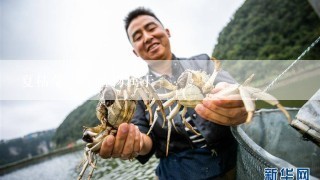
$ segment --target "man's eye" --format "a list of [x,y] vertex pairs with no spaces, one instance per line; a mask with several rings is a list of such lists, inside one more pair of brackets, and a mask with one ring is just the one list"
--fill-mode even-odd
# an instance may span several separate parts
[[141,39],[141,36],[136,36],[134,40],[137,41]]
[[141,39],[141,35],[137,35],[132,38],[134,39],[132,40],[137,41]]
[[156,29],[156,26],[151,26],[150,28],[149,26],[149,31],[154,31],[152,30]]

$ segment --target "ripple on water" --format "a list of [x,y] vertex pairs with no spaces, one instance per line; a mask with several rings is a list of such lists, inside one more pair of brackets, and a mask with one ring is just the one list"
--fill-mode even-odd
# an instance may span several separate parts
[[[61,180],[65,180],[76,179],[80,170],[78,167],[83,157],[83,150],[75,152],[56,157],[36,164],[25,167],[0,177],[0,179],[5,180],[22,180],[20,179],[29,180],[39,179],[54,180],[58,179]],[[132,161],[125,161],[118,159],[104,159],[98,158],[97,170],[94,171],[93,179],[121,179],[125,180],[140,179],[154,179],[155,175],[155,169],[158,163],[158,158],[152,157],[149,162],[143,165],[136,160]],[[85,174],[84,179],[86,179],[87,174]]]

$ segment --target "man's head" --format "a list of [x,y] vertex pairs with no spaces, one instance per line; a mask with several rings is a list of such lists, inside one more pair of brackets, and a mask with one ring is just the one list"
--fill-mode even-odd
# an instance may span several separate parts
[[140,7],[130,12],[125,19],[125,27],[128,38],[133,47],[133,52],[138,56],[145,60],[169,60],[172,56],[169,38],[170,37],[170,33],[168,29],[165,29],[160,21],[153,12],[147,9]]

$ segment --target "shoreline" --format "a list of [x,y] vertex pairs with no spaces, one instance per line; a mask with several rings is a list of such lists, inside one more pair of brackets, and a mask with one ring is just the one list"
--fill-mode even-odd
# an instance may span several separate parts
[[35,156],[31,158],[22,159],[22,160],[14,162],[1,166],[0,167],[0,176],[4,175],[24,167],[39,163],[40,162],[44,161],[51,158],[69,153],[81,150],[83,149],[85,145],[83,144],[79,144],[81,145],[76,145],[72,147],[66,148],[68,147],[64,148],[57,149],[46,154]]

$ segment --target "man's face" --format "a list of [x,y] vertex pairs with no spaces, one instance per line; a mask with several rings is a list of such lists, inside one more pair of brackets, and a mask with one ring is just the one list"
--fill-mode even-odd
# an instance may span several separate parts
[[139,57],[145,60],[168,60],[172,57],[169,39],[170,35],[169,30],[164,28],[154,17],[146,15],[141,15],[132,20],[128,28],[127,32],[131,43],[133,47],[133,52]]

